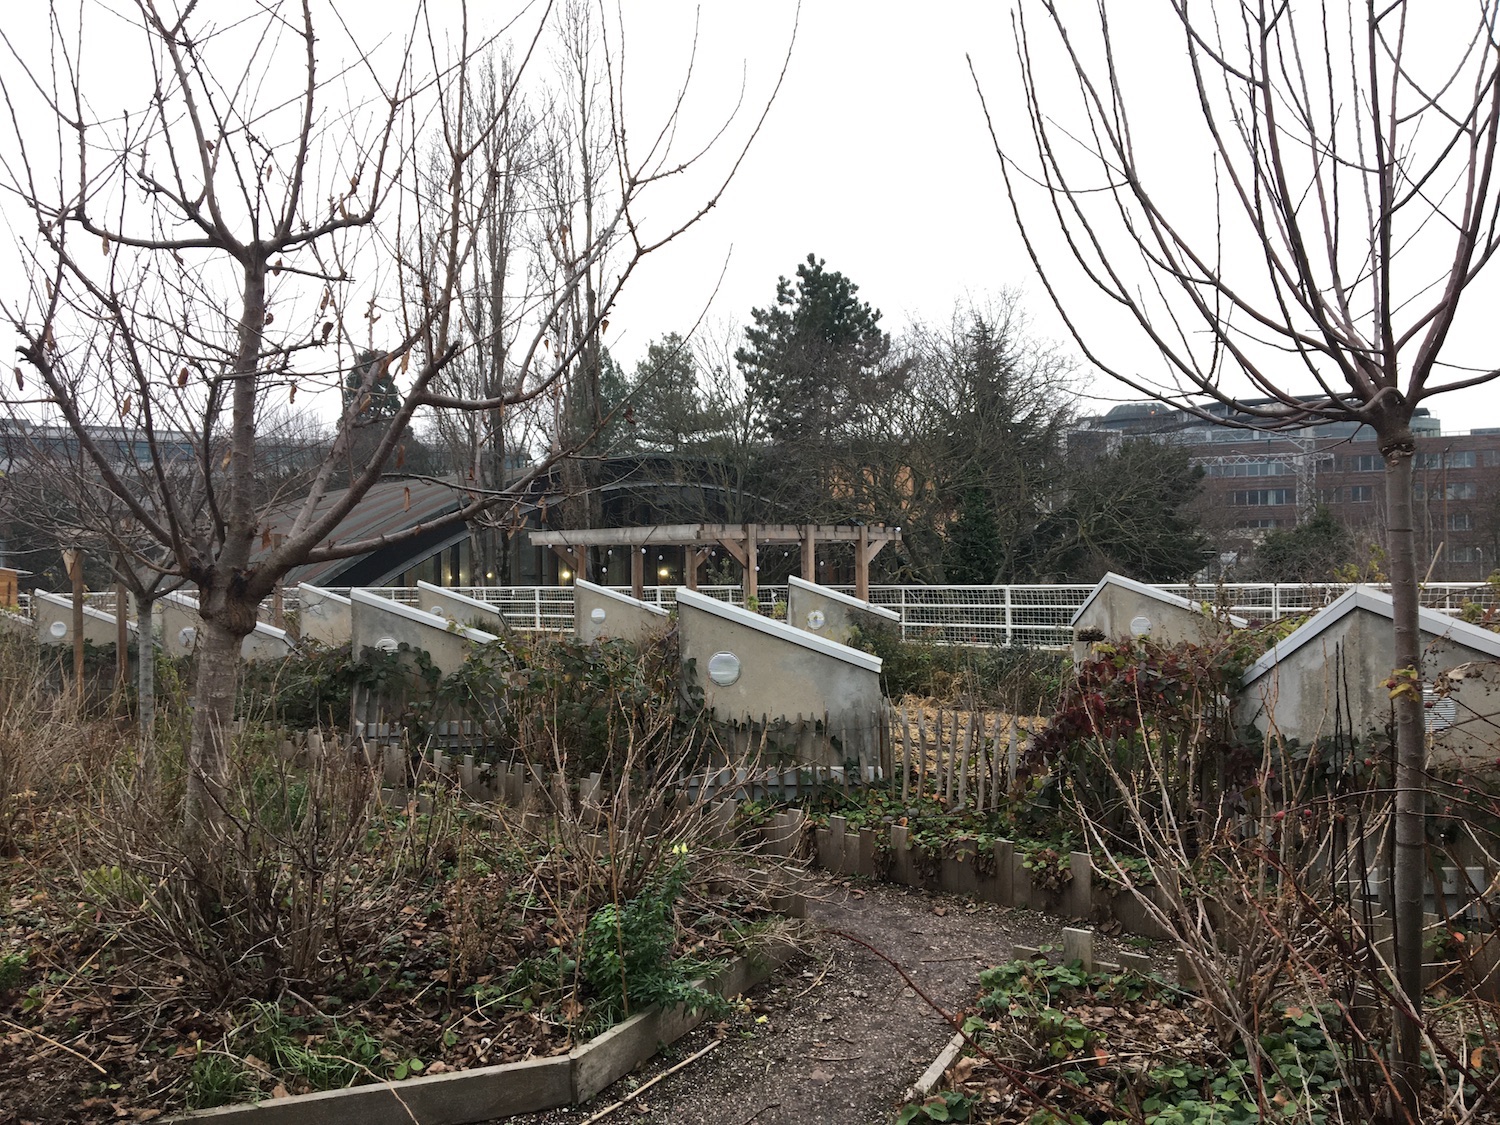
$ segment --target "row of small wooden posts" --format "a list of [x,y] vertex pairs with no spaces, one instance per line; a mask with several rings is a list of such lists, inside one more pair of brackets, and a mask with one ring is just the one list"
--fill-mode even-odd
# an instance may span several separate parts
[[[794,764],[812,758],[830,759],[826,744],[840,737],[827,723],[801,717],[778,733],[783,758],[787,750],[797,751],[793,763],[780,767],[770,764],[775,754],[763,724],[730,731],[726,740],[736,765],[731,784],[751,798],[796,798],[829,784],[847,788],[898,778],[902,803],[911,803],[924,794],[932,796],[952,811],[997,812],[1015,776],[1019,754],[1030,731],[1039,728],[1040,719],[984,710],[894,706],[876,719],[884,725],[879,765],[810,767]],[[458,762],[469,761],[482,773],[500,750],[480,724],[458,720],[435,723],[422,733],[405,731],[397,723],[356,723],[356,735],[375,745],[424,754],[437,750]],[[724,772],[721,784],[731,783],[730,771]]]

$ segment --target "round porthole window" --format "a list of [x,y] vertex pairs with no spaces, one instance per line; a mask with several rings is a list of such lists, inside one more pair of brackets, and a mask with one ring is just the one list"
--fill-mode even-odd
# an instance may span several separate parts
[[60,639],[66,635],[67,631],[67,624],[60,620],[52,622],[49,628],[50,635],[55,638]]
[[179,630],[177,637],[180,646],[184,649],[191,649],[195,643],[196,637],[196,628],[192,626],[186,626]]
[[1133,636],[1143,636],[1149,633],[1153,624],[1150,619],[1144,616],[1137,616],[1130,621],[1130,629]]
[[808,629],[814,631],[820,630],[826,624],[826,618],[824,612],[820,609],[814,609],[809,612],[806,619]]
[[729,652],[717,652],[708,661],[708,677],[716,684],[720,686],[729,686],[735,683],[740,678],[741,670],[741,662],[737,656]]
[[440,605],[432,605],[430,609],[431,614],[435,616],[441,617],[445,616],[443,607]]
[[397,651],[398,647],[398,642],[393,638],[385,637],[378,640],[374,647],[379,651],[388,653]]
[[607,616],[606,610],[602,607],[596,607],[590,611],[590,620],[596,624],[604,622]]

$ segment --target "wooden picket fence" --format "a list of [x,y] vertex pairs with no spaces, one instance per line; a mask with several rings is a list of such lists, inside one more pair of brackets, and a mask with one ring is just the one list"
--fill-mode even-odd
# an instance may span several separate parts
[[[1041,727],[1040,716],[1017,716],[1000,711],[889,705],[849,728],[830,722],[828,716],[746,722],[725,729],[723,739],[728,761],[719,769],[684,780],[689,788],[736,799],[797,799],[828,786],[844,789],[880,784],[898,785],[904,804],[925,796],[938,800],[951,811],[998,812],[1015,778],[1018,760],[1031,731]],[[461,720],[432,722],[420,733],[383,719],[395,709],[368,695],[357,702],[353,734],[364,742],[385,748],[403,747],[426,758],[435,749],[453,758],[495,763],[513,758],[490,724]],[[831,764],[843,756],[846,764]]]
[[1029,733],[1041,726],[1040,716],[1016,716],[1005,712],[900,706],[890,708],[888,776],[899,780],[903,803],[929,794],[954,811],[969,809],[982,813],[998,810],[1015,779],[1020,753]]

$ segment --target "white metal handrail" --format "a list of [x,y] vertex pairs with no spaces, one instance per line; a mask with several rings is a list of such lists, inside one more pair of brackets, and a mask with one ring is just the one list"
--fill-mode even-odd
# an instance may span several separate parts
[[[1071,641],[1069,621],[1094,587],[1082,584],[1034,585],[871,585],[868,599],[900,614],[902,637],[951,644],[1062,647]],[[1203,602],[1254,621],[1267,621],[1317,611],[1348,589],[1348,584],[1230,583],[1216,586],[1165,583],[1158,588]],[[457,587],[458,592],[496,606],[515,629],[533,632],[567,632],[573,627],[573,591],[571,586]],[[1423,606],[1456,615],[1468,605],[1500,609],[1496,589],[1485,582],[1426,584],[1422,592]],[[756,608],[770,617],[785,614],[787,586],[760,586]],[[644,600],[670,608],[675,604],[676,586],[650,586],[643,589]],[[370,592],[410,605],[421,604],[416,588],[384,587]],[[740,586],[705,586],[701,593],[736,604],[745,604]],[[106,611],[114,610],[113,590],[86,593],[86,602]],[[284,610],[297,610],[296,590],[285,591]],[[20,612],[31,617],[30,597],[21,593]],[[271,602],[262,605],[262,618],[270,618]],[[852,585],[832,588],[852,594]]]

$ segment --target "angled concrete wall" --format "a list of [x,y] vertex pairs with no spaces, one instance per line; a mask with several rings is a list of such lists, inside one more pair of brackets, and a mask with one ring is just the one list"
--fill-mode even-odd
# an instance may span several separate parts
[[418,608],[456,624],[467,626],[498,635],[506,632],[506,625],[498,608],[482,601],[425,581],[418,580]]
[[841,766],[850,761],[873,766],[880,763],[878,723],[883,712],[879,658],[741,608],[682,588],[677,593],[679,637],[685,687],[700,689],[714,720],[730,724],[793,722],[799,717],[822,722],[826,712],[828,729],[840,744],[827,752],[832,760],[803,762],[808,765]]
[[488,632],[450,624],[447,619],[355,588],[350,594],[352,623],[351,646],[356,657],[368,649],[394,651],[402,643],[426,652],[436,667],[447,676],[461,668],[469,652],[476,646],[495,642],[499,637]]
[[[194,653],[203,628],[197,600],[180,592],[171,592],[158,601],[158,616],[162,648],[167,654],[180,657]],[[256,628],[241,641],[241,658],[247,661],[283,660],[292,650],[291,640],[286,631],[263,623],[257,623]]]
[[1436,772],[1482,769],[1492,773],[1500,768],[1500,662],[1487,661],[1460,665],[1444,672],[1436,679],[1442,688],[1431,701],[1427,714],[1430,748],[1429,767]]
[[[1382,730],[1390,720],[1390,694],[1386,684],[1395,666],[1391,595],[1361,586],[1352,588],[1270,649],[1246,672],[1235,710],[1240,725],[1252,723],[1263,731],[1272,726],[1284,736],[1305,743],[1334,735],[1336,709],[1342,713],[1343,730],[1365,737]],[[1420,624],[1424,652],[1421,673],[1425,684],[1458,665],[1500,658],[1500,635],[1430,610],[1422,610]]]
[[662,632],[668,625],[670,614],[663,608],[583,580],[574,580],[574,608],[575,636],[588,643],[601,639],[618,639],[639,643],[648,637]]
[[[70,597],[39,591],[33,595],[33,611],[36,641],[45,645],[71,645],[73,641],[73,605]],[[114,645],[118,639],[116,616],[84,604],[84,641],[99,646]],[[134,636],[137,625],[127,621],[128,632]],[[61,624],[62,630],[54,631],[53,624]]]
[[899,628],[902,619],[898,613],[829,588],[793,576],[788,579],[788,624],[842,644],[847,644],[854,628]]
[[1215,614],[1200,603],[1110,572],[1099,581],[1072,618],[1075,663],[1086,657],[1089,641],[1080,639],[1080,634],[1098,632],[1106,641],[1131,636],[1148,636],[1155,642],[1169,646],[1183,643],[1202,644],[1223,636],[1233,628],[1245,628],[1249,623],[1243,618]]
[[351,603],[349,598],[317,587],[302,584],[298,586],[299,608],[298,622],[302,639],[330,647],[336,647],[349,643],[351,636]]

